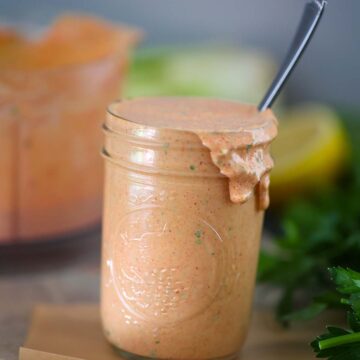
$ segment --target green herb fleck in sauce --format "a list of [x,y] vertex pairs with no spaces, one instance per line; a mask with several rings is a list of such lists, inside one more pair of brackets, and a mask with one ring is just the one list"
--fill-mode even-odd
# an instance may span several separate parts
[[190,170],[195,171],[196,169],[195,164],[194,166],[193,164],[189,166]]
[[218,322],[220,319],[220,313],[219,312],[215,314],[213,318],[214,323],[215,322]]
[[249,152],[251,150],[252,146],[252,144],[248,144],[247,146],[246,144],[246,151]]
[[157,358],[157,355],[156,350],[151,350],[149,354],[150,357],[153,358]]
[[202,235],[202,231],[201,230],[197,230],[197,232],[196,230],[194,234],[195,236],[195,242],[197,245],[201,245],[202,243],[202,238],[201,240]]
[[20,111],[19,107],[15,105],[11,108],[11,113],[14,117],[15,116],[19,115]]
[[170,144],[168,143],[164,143],[163,145],[164,153],[167,155]]

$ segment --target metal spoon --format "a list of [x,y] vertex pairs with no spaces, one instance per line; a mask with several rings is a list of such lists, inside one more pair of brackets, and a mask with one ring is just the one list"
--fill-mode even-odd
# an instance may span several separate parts
[[263,111],[271,107],[300,59],[311,39],[318,25],[327,4],[327,0],[312,0],[306,4],[303,16],[291,46],[287,55],[276,77],[270,87],[264,98],[258,107],[259,111]]

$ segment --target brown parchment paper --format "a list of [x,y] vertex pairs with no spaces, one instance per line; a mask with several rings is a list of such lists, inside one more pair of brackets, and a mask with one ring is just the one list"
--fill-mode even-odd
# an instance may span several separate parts
[[[19,349],[19,360],[117,360],[121,359],[103,337],[101,327],[99,309],[97,305],[81,304],[77,305],[39,305],[34,309],[30,330],[25,344]],[[254,314],[250,334],[240,360],[290,360],[303,360],[315,358],[308,344],[318,333],[319,335],[324,328],[325,321],[322,319],[297,326],[289,330],[284,330],[274,321],[272,312],[257,310]],[[326,320],[338,324],[340,320],[336,314],[327,314]]]

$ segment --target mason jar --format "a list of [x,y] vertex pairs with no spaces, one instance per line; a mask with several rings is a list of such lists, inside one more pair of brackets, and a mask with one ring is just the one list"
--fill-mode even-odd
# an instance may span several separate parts
[[[114,345],[122,356],[134,358],[213,359],[231,359],[237,356],[245,339],[249,324],[264,211],[257,206],[256,188],[246,203],[237,204],[230,201],[228,180],[213,163],[208,148],[203,145],[198,135],[191,131],[182,130],[177,127],[154,127],[122,115],[122,101],[110,105],[104,126],[105,140],[103,155],[105,162],[105,191],[103,223],[101,310],[104,333],[109,342]],[[145,117],[156,116],[155,112],[140,107],[137,115],[143,112]]]

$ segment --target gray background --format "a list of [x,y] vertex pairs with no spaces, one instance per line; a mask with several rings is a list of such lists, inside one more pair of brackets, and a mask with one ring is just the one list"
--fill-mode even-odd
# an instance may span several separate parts
[[[61,11],[68,10],[85,11],[117,21],[127,22],[142,27],[147,33],[146,45],[165,43],[183,43],[205,41],[223,41],[261,47],[271,52],[276,58],[281,59],[285,52],[299,20],[305,0],[77,0],[0,0],[0,18],[9,21],[21,21],[44,24],[48,22]],[[360,20],[360,0],[329,0],[329,5],[321,26],[296,73],[289,84],[290,100],[322,100],[339,105],[357,105],[359,101],[358,85],[360,78]]]

